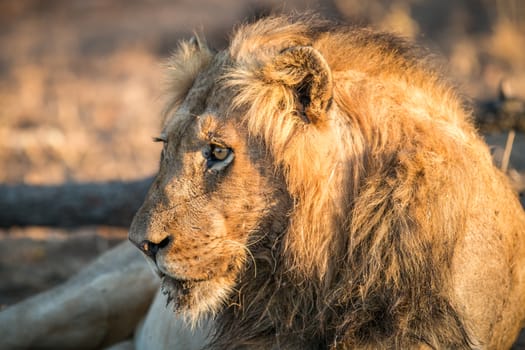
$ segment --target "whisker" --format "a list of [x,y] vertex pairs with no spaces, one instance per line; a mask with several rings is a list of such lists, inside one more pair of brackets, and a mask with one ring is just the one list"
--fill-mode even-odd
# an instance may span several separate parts
[[248,256],[250,256],[254,266],[254,278],[257,277],[257,266],[256,261],[253,255],[253,253],[249,250],[247,246],[239,242],[238,242],[231,240],[225,240],[224,243],[228,243],[232,244],[237,247],[239,247],[246,251]]

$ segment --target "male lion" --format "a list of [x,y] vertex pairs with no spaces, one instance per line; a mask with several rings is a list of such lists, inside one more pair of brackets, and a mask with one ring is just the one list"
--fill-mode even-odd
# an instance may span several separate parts
[[430,66],[421,50],[390,34],[337,25],[315,18],[270,17],[238,29],[228,49],[217,53],[207,48],[201,38],[182,43],[171,62],[172,98],[159,141],[164,143],[159,172],[130,229],[130,240],[148,256],[162,280],[162,289],[176,310],[192,322],[212,318],[209,348],[357,349],[414,348],[453,349],[503,349],[510,348],[525,320],[525,214],[502,173],[494,167],[488,150],[471,123],[471,118],[453,88]]

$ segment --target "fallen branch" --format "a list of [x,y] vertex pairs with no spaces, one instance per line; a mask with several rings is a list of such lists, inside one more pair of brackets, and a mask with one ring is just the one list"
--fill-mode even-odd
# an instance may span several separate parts
[[53,186],[9,185],[0,185],[0,227],[23,226],[44,226],[69,227],[91,225],[102,225],[128,227],[134,214],[140,206],[153,179],[147,178],[141,180],[126,182],[88,183],[69,183]]

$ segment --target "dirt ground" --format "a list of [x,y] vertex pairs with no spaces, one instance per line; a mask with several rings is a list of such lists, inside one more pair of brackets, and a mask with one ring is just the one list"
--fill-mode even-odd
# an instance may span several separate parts
[[[158,164],[159,145],[150,141],[158,132],[163,99],[163,63],[181,38],[189,38],[194,30],[202,31],[214,47],[223,48],[233,27],[242,21],[273,12],[313,10],[328,16],[352,23],[366,24],[400,33],[429,47],[443,64],[465,95],[473,99],[495,98],[499,83],[504,79],[511,88],[511,95],[525,97],[525,2],[518,0],[435,0],[429,1],[407,0],[373,1],[347,0],[292,1],[250,0],[245,1],[223,0],[106,0],[19,0],[0,2],[0,182],[8,184],[55,184],[70,182],[140,179],[154,173]],[[126,237],[126,228],[89,227],[70,229],[14,227],[0,231],[0,308],[8,305],[62,282],[96,256]],[[511,166],[525,170],[525,136],[518,133],[511,159]],[[500,153],[507,134],[487,136],[487,141]]]

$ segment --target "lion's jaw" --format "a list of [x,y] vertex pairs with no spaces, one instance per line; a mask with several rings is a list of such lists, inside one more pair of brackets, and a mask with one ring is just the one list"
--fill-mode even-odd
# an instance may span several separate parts
[[197,325],[199,321],[203,319],[208,315],[217,313],[230,292],[230,287],[235,279],[236,274],[232,273],[228,279],[225,275],[221,277],[209,276],[200,279],[183,277],[172,271],[176,270],[164,267],[162,257],[154,259],[146,259],[152,270],[161,280],[161,290],[166,297],[166,307],[171,306],[174,312],[182,315],[184,320],[189,323],[192,327]]
[[233,283],[222,278],[205,280],[185,281],[176,279],[164,274],[161,278],[161,289],[163,293],[167,298],[166,306],[172,304],[174,311],[183,315],[185,320],[193,326],[197,325],[199,321],[203,319],[208,315],[217,313],[232,290],[228,287]]

